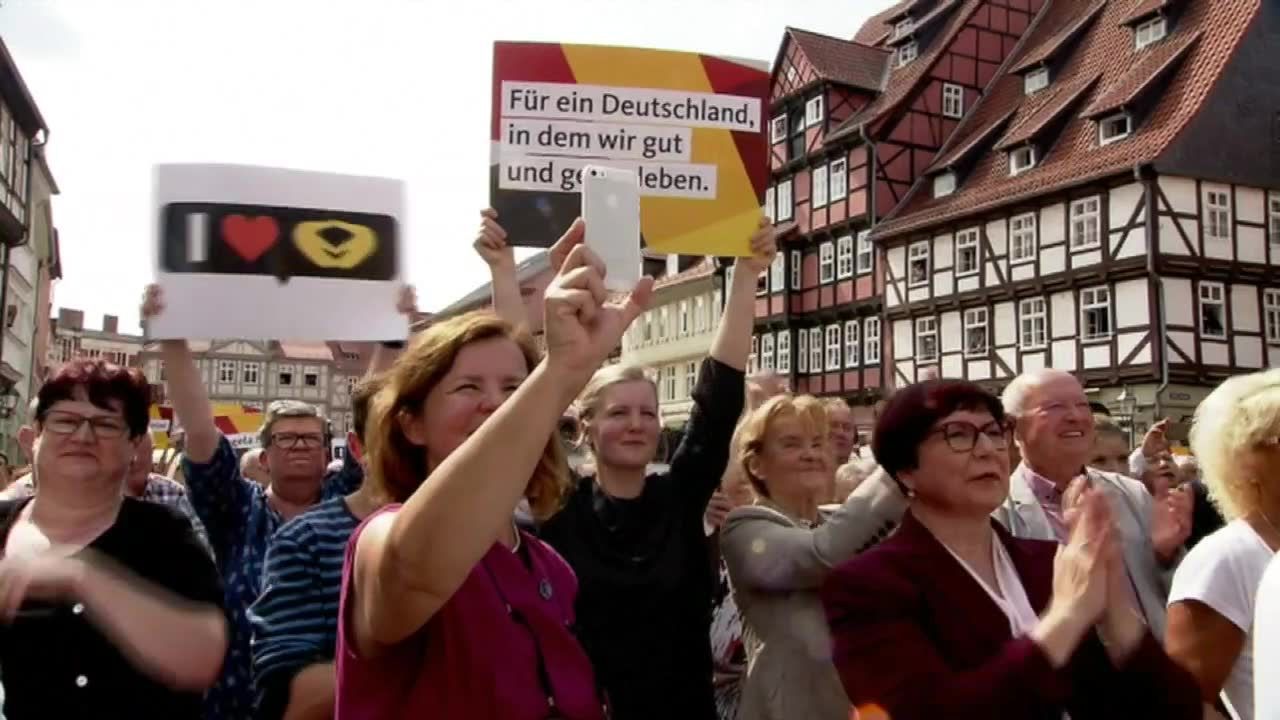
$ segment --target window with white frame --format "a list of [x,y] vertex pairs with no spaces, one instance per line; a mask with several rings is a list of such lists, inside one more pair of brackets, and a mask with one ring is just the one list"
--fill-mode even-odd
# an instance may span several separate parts
[[964,113],[964,90],[962,86],[949,83],[943,83],[942,88],[942,110],[945,117],[957,119],[962,118]]
[[775,338],[773,333],[767,333],[762,336],[761,349],[760,366],[762,370],[768,371],[775,369]]
[[1070,247],[1074,250],[1096,247],[1100,242],[1100,201],[1098,197],[1091,197],[1072,202],[1070,206]]
[[782,330],[777,333],[776,346],[776,368],[779,373],[789,373],[791,370],[791,335],[789,330]]
[[917,58],[919,50],[917,42],[913,40],[900,46],[897,52],[896,59],[897,67],[902,67],[907,65]]
[[233,361],[219,361],[219,383],[234,383],[236,375],[236,363]]
[[1024,94],[1030,95],[1047,87],[1050,83],[1050,73],[1048,68],[1039,68],[1027,73],[1024,77]]
[[841,334],[839,325],[833,324],[826,326],[825,330],[826,342],[826,362],[825,369],[830,372],[841,369]]
[[694,362],[688,362],[685,366],[685,397],[691,397],[695,386],[697,377],[698,363]]
[[797,372],[802,373],[808,372],[808,354],[809,346],[808,342],[809,334],[807,330],[798,328],[796,337],[797,339],[797,349],[796,356]]
[[860,330],[860,324],[858,320],[850,320],[845,322],[844,329],[845,357],[845,368],[855,368],[859,366],[860,350],[860,339],[861,335]]
[[1036,242],[1037,222],[1035,213],[1027,213],[1011,218],[1011,251],[1010,259],[1012,263],[1028,262],[1034,258],[1036,251]]
[[769,292],[769,278],[772,264],[769,269],[761,273],[757,277],[757,284],[756,293],[758,296],[765,295]]
[[823,331],[821,327],[809,328],[809,371],[814,373],[823,371]]
[[687,336],[690,332],[691,325],[690,310],[690,305],[688,300],[684,300],[679,302],[679,336]]
[[1229,240],[1231,236],[1231,205],[1229,192],[1220,190],[1206,190],[1205,195],[1205,235],[1209,238],[1221,240]]
[[710,323],[709,327],[714,330],[719,327],[721,315],[723,311],[723,291],[717,289],[713,294],[712,304],[709,310]]
[[894,31],[894,37],[895,39],[903,37],[914,31],[914,22],[912,18],[907,17],[895,24]]
[[1200,329],[1202,336],[1206,338],[1223,339],[1227,338],[1226,323],[1226,312],[1224,287],[1221,283],[1207,282],[1200,282],[1199,287],[1200,313]]
[[880,319],[877,317],[869,317],[864,322],[864,330],[863,334],[864,344],[863,360],[866,365],[876,364],[880,362]]
[[703,333],[707,328],[706,301],[705,295],[700,295],[694,299],[694,333]]
[[1047,321],[1046,302],[1042,297],[1023,300],[1019,303],[1019,317],[1020,347],[1024,349],[1036,349],[1043,348],[1046,343],[1046,329]]
[[646,311],[641,319],[641,326],[643,334],[641,341],[644,345],[652,342],[654,329],[652,311]]
[[1135,41],[1136,49],[1140,50],[1164,38],[1167,33],[1167,24],[1166,20],[1162,15],[1142,23],[1135,28]]
[[1280,290],[1274,289],[1266,289],[1263,298],[1266,341],[1271,344],[1280,344]]
[[916,287],[928,284],[930,269],[930,244],[928,240],[910,245],[908,249],[908,278],[909,286]]
[[837,239],[837,261],[836,270],[837,278],[842,279],[852,277],[854,269],[854,245],[852,236],[844,236]]
[[1132,131],[1132,117],[1127,113],[1119,113],[1104,118],[1098,121],[1099,137],[1099,145],[1105,145],[1128,137]]
[[763,210],[766,216],[771,220],[775,220],[776,210],[775,190],[772,186],[766,189]]
[[937,321],[935,317],[923,317],[915,319],[916,349],[916,360],[920,363],[932,362],[937,360],[939,350],[937,332]]
[[956,237],[955,261],[958,276],[966,276],[976,274],[979,269],[979,257],[978,232],[976,228],[957,232]]
[[1106,339],[1112,335],[1112,322],[1111,297],[1109,288],[1102,287],[1081,290],[1081,325],[1085,342]]
[[751,353],[748,359],[748,371],[749,373],[758,371],[759,367],[758,362],[760,347],[760,335],[753,335],[752,340]]
[[1280,197],[1271,197],[1269,200],[1269,212],[1270,242],[1280,244]]
[[802,251],[793,249],[790,253],[791,266],[790,267],[790,283],[791,289],[796,290],[801,289],[802,281]]
[[824,105],[823,96],[819,95],[808,100],[806,104],[806,126],[811,127],[822,124],[824,117]]
[[1031,169],[1036,165],[1037,159],[1037,154],[1034,146],[1028,145],[1013,149],[1009,153],[1009,171],[1011,176],[1016,176]]
[[834,251],[832,243],[828,241],[820,244],[819,249],[819,258],[820,282],[824,283],[831,282],[835,276]]
[[856,251],[856,271],[859,275],[871,272],[873,268],[873,245],[869,237],[870,232],[866,229],[858,233]]
[[955,192],[957,185],[957,179],[954,172],[946,172],[936,175],[933,179],[933,194],[935,198],[939,198],[947,196]]
[[973,308],[965,310],[963,315],[964,351],[967,356],[976,356],[985,355],[988,351],[988,310],[984,308]]
[[260,364],[255,362],[247,362],[243,364],[243,383],[249,385],[257,385],[260,381]]
[[792,180],[789,179],[780,183],[776,187],[776,221],[783,221],[791,220],[793,216],[794,208],[792,192]]
[[785,267],[786,253],[776,253],[770,267],[770,289],[774,292],[782,292],[785,288],[786,271]]
[[670,327],[670,319],[669,308],[664,306],[660,308],[658,317],[657,338],[660,341],[665,340],[668,334]]
[[674,365],[668,365],[663,368],[665,399],[669,401],[674,401],[677,397],[677,367]]
[[771,128],[771,139],[774,144],[784,142],[787,138],[787,116],[783,114],[777,116],[772,119]]
[[813,186],[813,208],[822,207],[828,204],[828,168],[825,164],[817,167],[813,168],[812,174]]
[[829,166],[829,175],[830,201],[835,202],[842,200],[848,195],[848,180],[847,161],[843,159],[839,159],[831,162]]

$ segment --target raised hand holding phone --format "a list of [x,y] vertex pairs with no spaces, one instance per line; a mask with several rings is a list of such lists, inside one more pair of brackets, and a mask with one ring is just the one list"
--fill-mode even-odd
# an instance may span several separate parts
[[604,284],[606,289],[612,292],[625,292],[633,289],[641,276],[640,227],[640,205],[638,179],[633,171],[592,165],[582,168],[582,215],[586,225],[585,244],[605,265]]

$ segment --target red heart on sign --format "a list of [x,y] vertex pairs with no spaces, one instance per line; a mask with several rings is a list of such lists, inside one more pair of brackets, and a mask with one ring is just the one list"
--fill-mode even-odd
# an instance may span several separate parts
[[275,244],[279,233],[277,224],[273,218],[264,216],[250,218],[242,215],[232,215],[224,218],[221,225],[224,239],[229,246],[246,261],[251,263],[256,261]]

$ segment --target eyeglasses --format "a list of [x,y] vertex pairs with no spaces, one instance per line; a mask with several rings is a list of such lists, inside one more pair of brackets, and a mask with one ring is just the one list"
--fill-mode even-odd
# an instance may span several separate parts
[[980,435],[985,435],[995,449],[1007,449],[1010,431],[1009,425],[993,421],[980,428],[970,423],[964,422],[951,422],[943,424],[930,433],[941,435],[951,450],[958,453],[971,452],[976,445]]
[[322,447],[324,440],[324,435],[317,433],[277,433],[270,436],[271,444],[286,449],[300,448],[305,449],[316,449]]
[[88,424],[91,432],[95,439],[114,439],[122,437],[128,430],[128,426],[122,418],[109,416],[97,416],[89,417],[61,411],[51,411],[46,413],[41,422],[41,428],[58,435],[72,435],[78,432],[82,425]]

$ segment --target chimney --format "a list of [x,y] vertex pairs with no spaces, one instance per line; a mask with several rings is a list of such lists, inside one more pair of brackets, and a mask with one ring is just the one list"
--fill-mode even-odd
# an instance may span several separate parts
[[118,317],[113,315],[103,315],[103,332],[111,334],[118,334]]
[[84,315],[83,311],[74,309],[60,308],[58,318],[58,325],[65,330],[83,330]]

